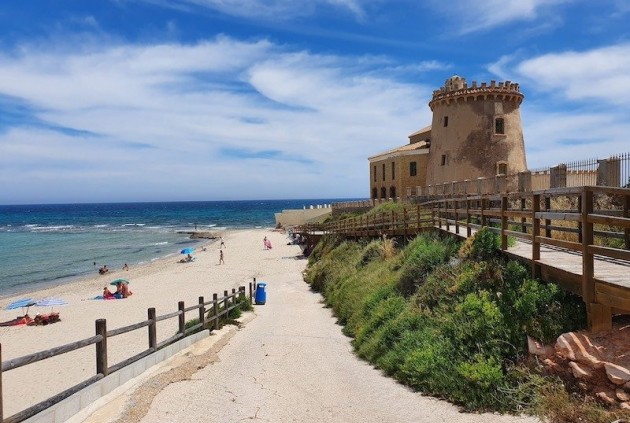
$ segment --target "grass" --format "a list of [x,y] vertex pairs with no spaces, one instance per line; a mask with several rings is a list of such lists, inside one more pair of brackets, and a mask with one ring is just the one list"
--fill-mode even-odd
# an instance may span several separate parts
[[579,415],[595,422],[611,421],[621,413],[607,410],[586,401],[555,378],[545,375],[542,367],[532,363],[527,351],[527,335],[550,343],[561,333],[586,327],[586,313],[581,299],[553,285],[531,279],[527,270],[516,262],[508,262],[499,257],[497,236],[487,230],[481,230],[464,245],[431,236],[419,237],[400,247],[381,239],[367,243],[342,241],[332,237],[324,238],[316,248],[317,254],[310,262],[304,278],[314,289],[320,291],[353,342],[357,354],[401,382],[424,393],[448,400],[467,410],[536,414],[554,422],[580,421],[574,417]]

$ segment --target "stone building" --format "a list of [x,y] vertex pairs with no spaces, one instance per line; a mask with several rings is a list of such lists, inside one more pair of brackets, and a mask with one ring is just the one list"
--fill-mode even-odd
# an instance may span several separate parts
[[405,198],[412,193],[415,187],[494,176],[498,174],[511,174],[527,170],[523,135],[519,108],[524,97],[517,84],[509,81],[489,84],[473,82],[470,87],[464,78],[455,75],[445,81],[445,85],[434,92],[429,105],[433,113],[432,125],[410,135],[408,144],[370,157],[370,195],[371,199]]

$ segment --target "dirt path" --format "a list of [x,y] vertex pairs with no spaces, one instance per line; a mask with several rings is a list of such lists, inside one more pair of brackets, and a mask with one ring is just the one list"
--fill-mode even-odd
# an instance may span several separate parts
[[[478,422],[482,423],[517,422],[536,422],[536,419],[486,414],[463,414],[447,403],[414,393],[355,357],[349,339],[342,334],[329,309],[323,307],[321,296],[310,291],[300,276],[306,262],[283,257],[281,252],[275,252],[280,255],[269,261],[268,271],[263,279],[268,282],[267,305],[255,306],[255,316],[239,330],[232,329],[226,339],[207,351],[204,363],[193,362],[194,372],[181,368],[164,380],[164,373],[146,381],[135,393],[127,393],[119,408],[128,410],[110,421],[173,422],[237,422],[241,421],[280,422]],[[146,397],[153,400],[146,407]],[[105,421],[102,414],[97,421]]]

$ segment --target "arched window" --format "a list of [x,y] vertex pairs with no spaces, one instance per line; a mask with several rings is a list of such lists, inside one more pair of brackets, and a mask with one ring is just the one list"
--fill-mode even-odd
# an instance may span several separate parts
[[378,192],[377,188],[372,188],[372,199],[377,199],[378,197]]
[[391,186],[390,189],[390,196],[388,197],[392,198],[396,198],[396,188],[393,186]]
[[496,165],[496,169],[497,175],[502,175],[500,174],[507,175],[508,170],[508,166],[507,162],[502,162],[504,161],[500,162],[497,162]]
[[387,197],[387,191],[385,187],[382,187],[381,190],[381,199],[386,199]]

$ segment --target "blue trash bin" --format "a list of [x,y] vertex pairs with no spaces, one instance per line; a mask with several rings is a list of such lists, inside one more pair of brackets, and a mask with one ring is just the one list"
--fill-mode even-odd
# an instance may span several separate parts
[[266,302],[266,283],[264,282],[258,282],[256,286],[255,295],[255,303],[258,305],[264,305]]

